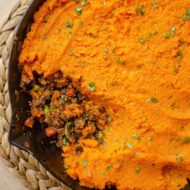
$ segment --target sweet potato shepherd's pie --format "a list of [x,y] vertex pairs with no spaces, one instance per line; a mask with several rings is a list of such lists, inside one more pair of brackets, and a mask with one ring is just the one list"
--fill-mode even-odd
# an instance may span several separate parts
[[73,179],[79,179],[81,186],[100,189],[113,185],[120,190],[178,190],[184,187],[190,177],[190,0],[184,0],[57,0],[47,0],[35,14],[32,26],[25,39],[19,59],[19,63],[22,68],[22,76],[21,87],[31,95],[30,109],[31,115],[25,122],[26,126],[32,128],[35,122],[40,123],[49,139],[56,139],[56,143],[63,151],[64,164],[67,172]]

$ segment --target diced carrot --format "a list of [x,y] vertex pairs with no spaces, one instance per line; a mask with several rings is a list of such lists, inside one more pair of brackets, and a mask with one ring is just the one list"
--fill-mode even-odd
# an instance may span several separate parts
[[74,95],[75,91],[74,89],[69,89],[71,90],[68,90],[66,95],[70,97]]
[[25,126],[31,128],[33,128],[34,121],[32,117],[28,118],[25,122]]
[[98,146],[99,144],[97,140],[93,139],[83,139],[81,140],[82,144],[83,144],[88,147],[94,148]]
[[47,137],[52,137],[56,135],[56,132],[54,128],[50,127],[49,127],[45,129],[45,133]]

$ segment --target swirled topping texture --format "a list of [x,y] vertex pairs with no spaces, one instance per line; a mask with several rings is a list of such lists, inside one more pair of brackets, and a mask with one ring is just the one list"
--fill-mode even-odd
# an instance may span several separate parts
[[186,184],[186,180],[190,175],[190,41],[190,2],[186,0],[98,0],[47,0],[41,7],[34,17],[34,22],[24,42],[22,51],[19,60],[21,65],[23,65],[22,82],[27,83],[34,79],[33,73],[36,72],[47,77],[61,71],[76,80],[82,77],[81,88],[90,91],[92,101],[105,107],[110,116],[109,121],[109,127],[103,130],[103,143],[96,147],[90,142],[80,142],[83,151],[77,154],[74,145],[63,146],[64,163],[70,176],[75,179],[79,178],[81,186],[102,189],[107,185],[113,185],[122,190],[132,189],[147,190],[178,190]]

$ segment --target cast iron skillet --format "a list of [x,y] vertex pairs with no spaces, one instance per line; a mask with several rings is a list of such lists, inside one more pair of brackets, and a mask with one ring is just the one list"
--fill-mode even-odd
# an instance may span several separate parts
[[9,87],[10,99],[12,110],[12,116],[11,127],[9,135],[9,139],[10,143],[27,152],[31,154],[51,173],[57,178],[65,184],[71,188],[75,190],[86,190],[89,188],[84,188],[80,186],[78,181],[73,180],[65,173],[65,169],[63,165],[63,161],[61,155],[61,151],[53,144],[51,144],[45,136],[40,125],[34,127],[34,129],[28,129],[24,126],[24,122],[29,115],[29,103],[30,97],[22,92],[20,88],[20,79],[21,71],[18,66],[18,59],[21,49],[22,44],[28,30],[29,30],[30,26],[33,21],[33,17],[34,13],[38,10],[40,6],[45,0],[33,0],[30,6],[27,11],[24,15],[17,29],[13,46],[12,51],[10,56],[9,69]]
[[[29,115],[29,103],[30,97],[26,94],[20,89],[20,79],[21,71],[18,66],[18,59],[21,49],[22,44],[27,32],[30,28],[33,21],[33,15],[39,8],[45,0],[33,0],[33,1],[27,11],[24,15],[17,29],[15,36],[9,63],[9,89],[12,112],[11,128],[9,134],[9,139],[10,143],[27,152],[31,154],[51,173],[62,182],[74,190],[90,190],[87,188],[81,187],[78,181],[75,181],[66,174],[61,155],[61,150],[57,148],[55,144],[51,144],[48,140],[44,134],[40,125],[36,124],[33,129],[29,129],[24,126],[24,122]],[[185,190],[190,190],[190,185],[186,185]]]

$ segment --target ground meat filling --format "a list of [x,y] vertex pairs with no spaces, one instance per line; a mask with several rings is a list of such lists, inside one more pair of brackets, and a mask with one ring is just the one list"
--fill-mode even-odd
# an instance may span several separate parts
[[[46,78],[42,76],[36,75],[35,80],[34,80],[28,84],[21,84],[22,88],[32,97],[32,101],[30,103],[30,110],[31,116],[26,120],[25,125],[31,129],[37,119],[44,128],[45,133],[49,138],[53,138],[57,137],[57,146],[62,147],[71,144],[78,144],[79,140],[84,141],[85,144],[88,140],[88,145],[93,146],[97,146],[103,143],[104,135],[102,130],[107,126],[110,121],[110,118],[105,108],[101,105],[97,105],[89,99],[88,95],[81,92],[81,79],[75,81],[69,77],[61,73],[57,73],[56,75]],[[78,146],[75,150],[80,153],[82,147]]]

